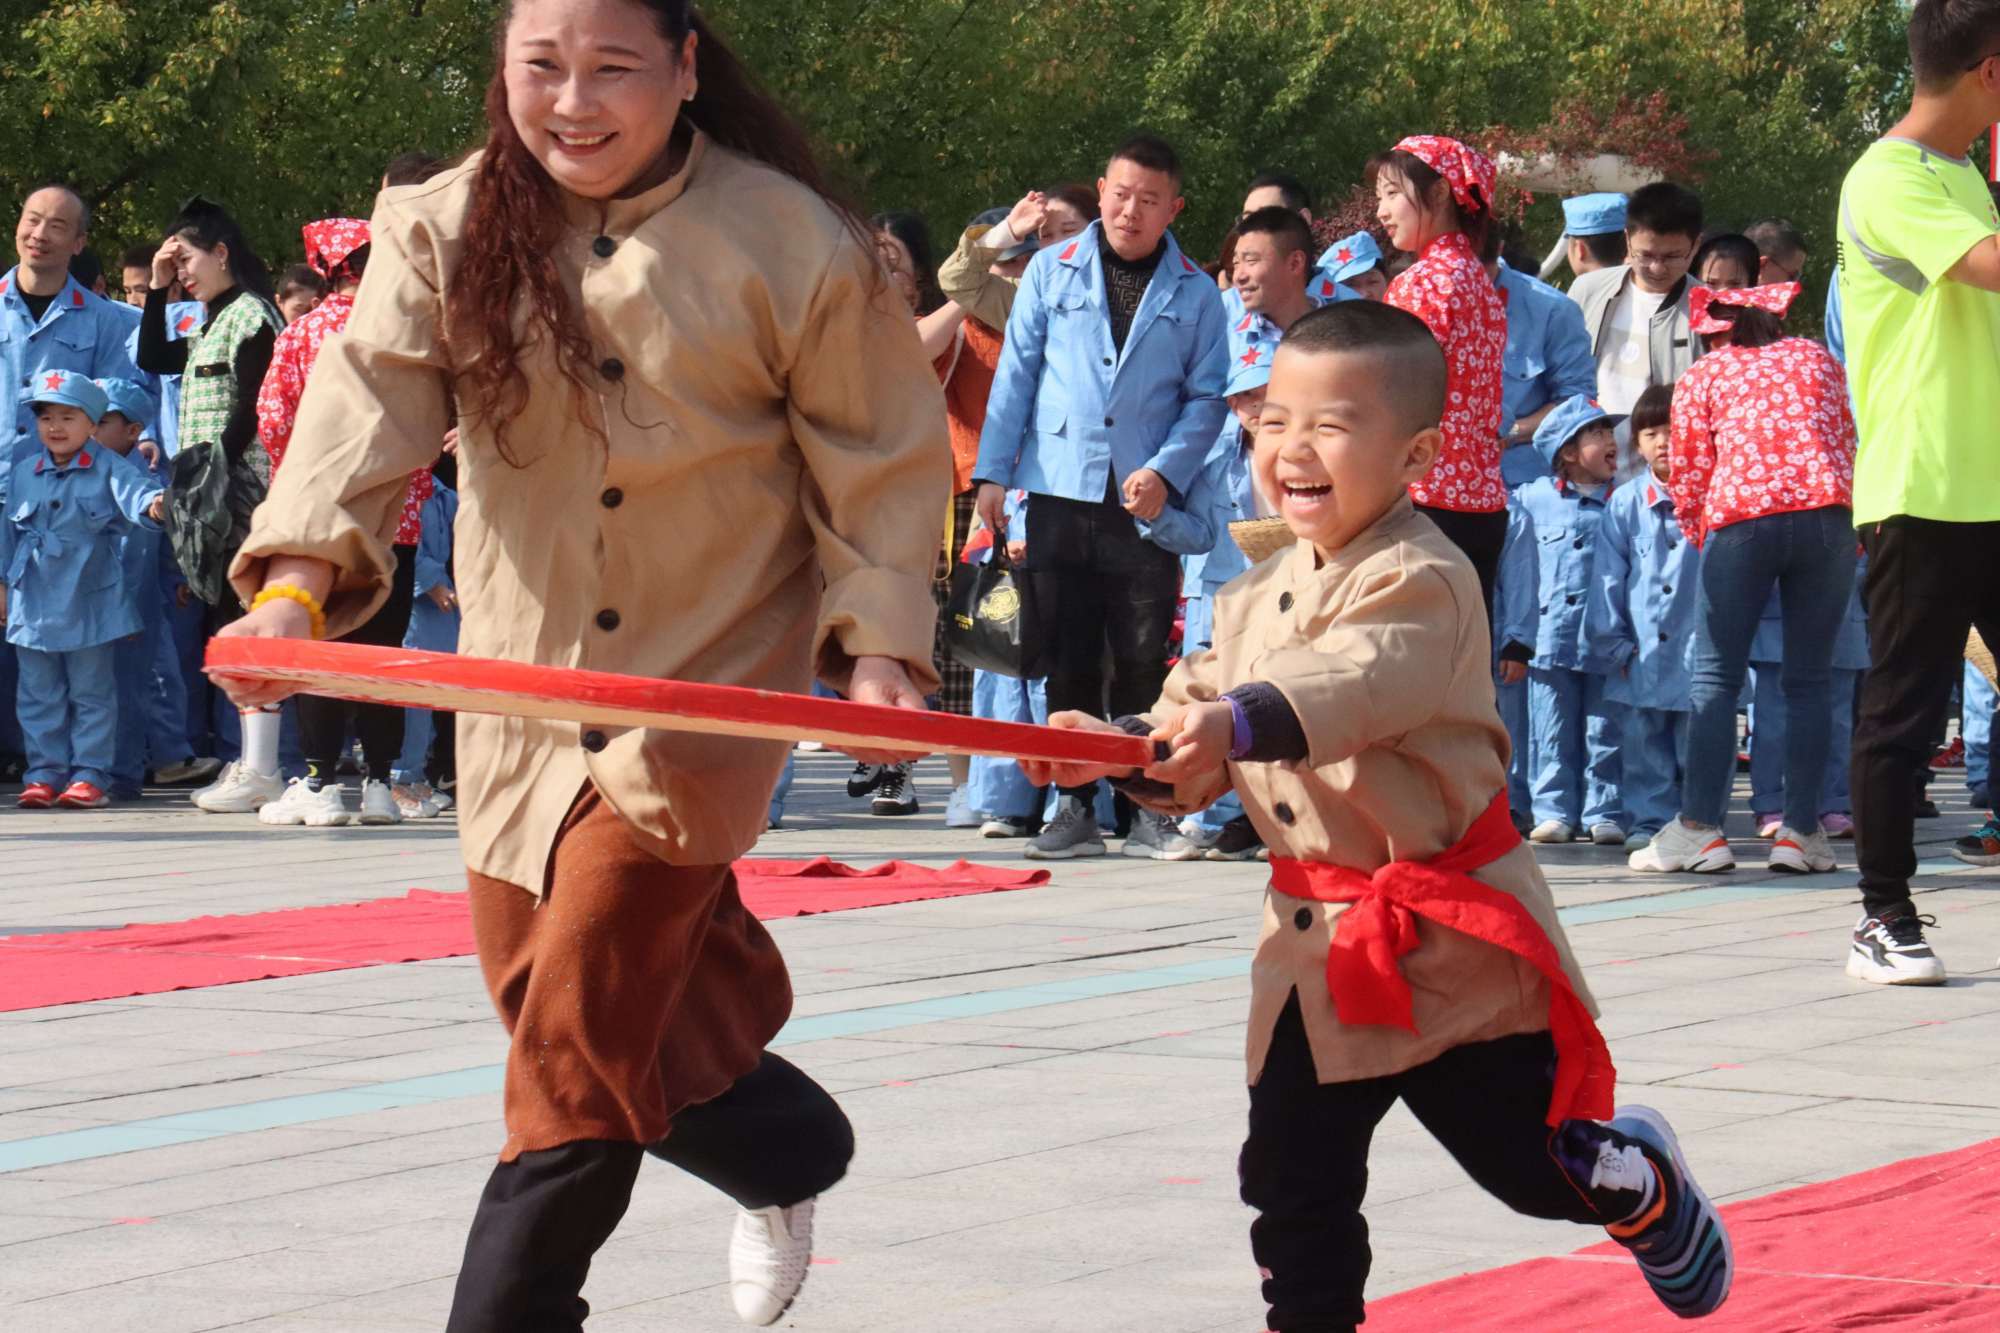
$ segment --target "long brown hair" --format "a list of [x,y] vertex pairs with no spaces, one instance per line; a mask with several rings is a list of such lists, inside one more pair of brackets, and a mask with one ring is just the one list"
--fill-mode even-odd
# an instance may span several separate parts
[[[525,405],[530,390],[522,353],[538,336],[549,339],[559,371],[580,398],[594,392],[588,374],[597,361],[579,312],[571,306],[554,256],[565,228],[560,189],[521,141],[510,116],[505,80],[505,34],[515,6],[508,3],[495,30],[495,68],[484,99],[490,129],[473,185],[462,260],[446,292],[451,338],[461,370],[456,392],[465,413],[491,417],[502,458],[519,467],[505,440],[505,422]],[[873,263],[874,241],[864,220],[824,177],[805,129],[754,78],[688,0],[629,0],[652,14],[663,37],[678,51],[691,31],[697,36],[697,95],[680,109],[679,122],[702,130],[718,145],[743,154],[797,180],[825,200]],[[514,312],[523,301],[529,317],[517,327]]]

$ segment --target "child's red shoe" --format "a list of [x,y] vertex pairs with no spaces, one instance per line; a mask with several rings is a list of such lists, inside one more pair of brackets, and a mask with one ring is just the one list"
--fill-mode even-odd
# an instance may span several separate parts
[[51,784],[37,782],[28,784],[17,798],[17,807],[31,809],[43,809],[51,807],[57,799],[56,791]]
[[90,782],[79,780],[71,784],[56,800],[56,804],[73,809],[93,809],[102,808],[110,804],[110,798],[103,790]]

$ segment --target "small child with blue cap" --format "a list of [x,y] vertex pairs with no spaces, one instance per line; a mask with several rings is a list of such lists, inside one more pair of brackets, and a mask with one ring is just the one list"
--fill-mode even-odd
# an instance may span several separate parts
[[1382,300],[1389,283],[1389,277],[1385,270],[1380,245],[1370,232],[1363,230],[1337,241],[1322,254],[1318,262],[1320,271],[1331,274],[1335,281],[1352,289],[1364,299],[1378,301]]
[[1614,847],[1624,843],[1619,708],[1606,698],[1606,665],[1587,654],[1583,631],[1598,534],[1610,498],[1616,467],[1615,417],[1586,395],[1575,395],[1544,417],[1532,442],[1553,473],[1519,487],[1510,498],[1510,523],[1500,576],[1501,675],[1504,682],[1528,681],[1528,778],[1534,825],[1528,837],[1537,843],[1567,843],[1575,837]]
[[4,570],[6,634],[19,659],[18,714],[30,763],[17,805],[27,808],[98,808],[108,803],[117,739],[116,641],[141,632],[139,613],[127,589],[122,542],[131,524],[159,530],[165,492],[141,469],[93,439],[111,406],[104,390],[79,372],[52,370],[38,373],[23,396],[33,411],[41,447],[14,462],[6,481],[4,517],[0,517],[0,570]]

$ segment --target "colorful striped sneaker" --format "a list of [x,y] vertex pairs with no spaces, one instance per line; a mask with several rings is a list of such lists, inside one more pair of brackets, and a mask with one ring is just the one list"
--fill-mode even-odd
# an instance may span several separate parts
[[[1710,1315],[1725,1303],[1733,1282],[1733,1252],[1728,1232],[1717,1210],[1690,1173],[1673,1130],[1660,1113],[1644,1106],[1625,1106],[1607,1123],[1569,1121],[1551,1147],[1570,1178],[1604,1215],[1626,1214],[1628,1221],[1606,1225],[1607,1234],[1630,1250],[1659,1301],[1673,1314],[1688,1319]],[[1650,1186],[1651,1201],[1641,1204]]]

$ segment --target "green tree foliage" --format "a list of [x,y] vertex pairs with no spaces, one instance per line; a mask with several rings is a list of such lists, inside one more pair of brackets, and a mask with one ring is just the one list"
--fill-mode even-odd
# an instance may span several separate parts
[[[705,9],[755,72],[811,124],[857,196],[872,207],[917,207],[945,238],[973,212],[1037,186],[1097,176],[1108,146],[1134,126],[1152,127],[1177,142],[1188,164],[1188,212],[1177,230],[1196,254],[1213,253],[1254,171],[1279,166],[1307,179],[1328,202],[1349,195],[1367,158],[1408,132],[1439,129],[1490,143],[1560,140],[1571,148],[1634,148],[1576,143],[1577,112],[1644,104],[1656,92],[1685,124],[1675,156],[1702,164],[1698,184],[1715,218],[1740,224],[1773,212],[1790,215],[1812,239],[1817,279],[1830,261],[1833,202],[1847,163],[1898,113],[1906,88],[1902,0],[1189,0],[1067,0],[1057,5],[1008,5],[986,0],[711,0]],[[296,255],[298,223],[328,213],[367,211],[382,163],[406,148],[451,152],[478,139],[497,0],[0,0],[0,176],[15,196],[50,176],[73,179],[99,209],[99,250],[156,234],[182,197],[201,190],[237,208],[259,244],[276,256]],[[1552,200],[1539,200],[1524,218],[1531,243],[1546,245],[1558,229]]]

